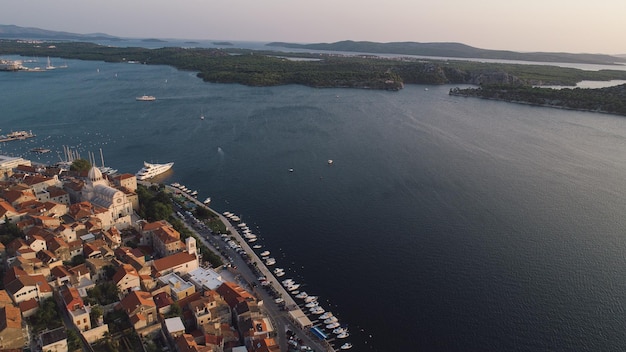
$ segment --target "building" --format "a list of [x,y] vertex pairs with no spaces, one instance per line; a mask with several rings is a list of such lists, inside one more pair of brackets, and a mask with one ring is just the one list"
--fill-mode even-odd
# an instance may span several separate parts
[[41,346],[41,350],[47,352],[64,352],[68,351],[67,336],[65,327],[61,327],[51,330],[45,331],[39,335],[39,346]]
[[0,350],[17,349],[21,351],[25,343],[24,335],[22,329],[22,317],[19,308],[12,305],[7,305],[0,308]]
[[170,273],[162,276],[158,279],[161,284],[170,286],[170,293],[172,298],[177,301],[183,298],[187,297],[196,292],[194,285],[184,280],[180,277],[174,273]]
[[60,288],[59,293],[63,301],[65,308],[74,324],[79,331],[83,332],[91,329],[90,312],[90,306],[85,306],[83,301],[79,294],[78,290],[74,287],[69,287],[65,285]]

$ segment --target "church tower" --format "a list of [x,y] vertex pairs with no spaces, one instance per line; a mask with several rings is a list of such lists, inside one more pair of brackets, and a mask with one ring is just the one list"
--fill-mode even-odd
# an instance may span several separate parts
[[197,259],[198,257],[197,248],[196,244],[196,240],[193,236],[189,236],[185,241],[186,245],[186,249],[189,254],[196,256]]

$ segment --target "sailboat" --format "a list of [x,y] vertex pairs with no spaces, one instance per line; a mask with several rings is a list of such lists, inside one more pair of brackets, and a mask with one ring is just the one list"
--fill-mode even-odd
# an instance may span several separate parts
[[200,119],[203,120],[205,119],[205,117],[203,113],[203,111],[201,108],[201,112]]
[[47,63],[46,70],[52,70],[56,68],[57,67],[52,66],[51,63],[49,56],[47,59]]

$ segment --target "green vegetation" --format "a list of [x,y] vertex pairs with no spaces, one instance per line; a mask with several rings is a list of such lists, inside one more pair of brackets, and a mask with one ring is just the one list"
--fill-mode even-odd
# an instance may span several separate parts
[[599,54],[578,54],[539,52],[529,53],[522,53],[513,51],[480,49],[459,43],[431,43],[401,42],[381,43],[365,41],[353,41],[347,40],[333,43],[297,44],[275,42],[267,44],[268,46],[304,49],[368,53],[380,53],[406,55],[464,58],[508,60],[547,62],[565,62],[576,63],[609,64],[626,61],[624,58]]
[[92,167],[91,163],[87,160],[83,159],[77,159],[72,162],[70,169],[72,171],[76,171],[80,172],[83,171],[87,171]]
[[22,230],[19,229],[16,224],[12,223],[6,216],[4,222],[0,227],[0,240],[5,246],[12,241],[18,238],[25,238],[25,235]]
[[462,89],[456,88],[450,91],[451,95],[489,99],[543,106],[617,114],[626,116],[626,85],[596,89],[583,89],[579,88],[571,89],[557,89],[539,88],[527,86],[493,85],[488,85],[477,88]]
[[67,336],[68,350],[68,351],[72,352],[77,351],[82,351],[82,342],[79,335],[78,334],[74,329],[66,329]]
[[[191,236],[195,236],[193,232],[186,227],[180,220],[173,215],[173,208],[171,196],[165,190],[164,186],[147,188],[139,184],[137,192],[141,206],[139,213],[141,217],[150,221],[166,220],[180,233],[182,241]],[[202,256],[203,260],[208,261],[213,267],[217,267],[223,264],[220,257],[205,246],[202,241],[196,238],[198,251]]]
[[114,303],[119,301],[119,289],[115,283],[107,281],[98,283],[98,284],[91,289],[87,290],[88,297],[84,297],[84,303],[94,305],[100,304],[99,305],[105,306],[109,304]]
[[58,308],[55,299],[51,297],[40,302],[40,306],[36,313],[32,316],[28,318],[29,322],[32,327],[34,332],[37,333],[43,331],[47,329],[53,329],[62,326],[62,322],[61,317],[59,314],[60,310]]
[[572,85],[582,80],[597,80],[626,79],[626,71],[612,70],[590,71],[550,66],[505,64],[458,61],[427,60],[412,58],[385,58],[369,56],[347,56],[332,54],[302,53],[281,53],[269,51],[256,51],[232,48],[224,49],[187,49],[170,47],[155,49],[120,47],[108,47],[90,43],[72,42],[57,42],[40,45],[5,40],[0,42],[0,54],[17,54],[27,56],[53,56],[71,59],[98,60],[109,62],[135,62],[149,64],[171,65],[180,69],[196,71],[203,80],[220,83],[238,83],[253,86],[264,86],[298,84],[314,87],[345,87],[398,90],[406,83],[417,84],[471,84]]

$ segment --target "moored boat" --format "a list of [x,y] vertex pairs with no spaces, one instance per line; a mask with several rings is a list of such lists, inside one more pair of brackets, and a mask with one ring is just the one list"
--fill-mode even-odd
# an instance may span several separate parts
[[318,297],[316,296],[309,296],[304,299],[305,303],[314,302],[312,301],[317,301]]
[[338,320],[336,317],[332,316],[332,317],[325,319],[324,322],[326,324],[331,324],[339,321]]
[[329,311],[325,313],[321,316],[320,315],[320,319],[326,319],[334,316],[332,312]]
[[331,323],[326,325],[326,328],[329,329],[333,329],[339,327],[340,324],[337,322],[333,322]]
[[137,172],[136,176],[138,180],[144,180],[152,178],[161,174],[169,170],[174,164],[174,162],[163,164],[155,164],[149,163],[144,161],[144,167]]
[[262,252],[259,254],[263,257],[266,257],[270,255],[270,251],[266,251],[268,250]]
[[348,342],[341,345],[340,349],[345,350],[351,349],[352,348],[352,344]]
[[301,292],[295,296],[296,298],[303,299],[307,297],[309,295],[304,291]]
[[342,332],[342,333],[337,335],[337,338],[341,339],[346,338],[350,336],[348,332],[346,331]]

